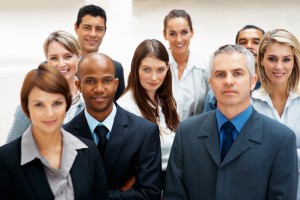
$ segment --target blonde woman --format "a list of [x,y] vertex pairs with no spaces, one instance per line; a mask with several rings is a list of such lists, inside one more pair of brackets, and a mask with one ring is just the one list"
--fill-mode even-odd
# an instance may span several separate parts
[[[71,106],[64,119],[64,123],[68,122],[84,108],[84,101],[76,87],[75,84],[76,77],[75,74],[77,70],[80,57],[80,48],[78,43],[75,37],[68,33],[64,31],[55,31],[48,36],[44,43],[44,51],[47,61],[46,61],[48,65],[54,67],[60,71],[67,80],[70,87],[71,92],[72,96],[72,102]],[[15,112],[14,116],[14,120],[6,141],[8,143],[21,136],[30,125],[31,123],[22,110],[21,106],[18,106]]]
[[[261,88],[252,93],[253,106],[256,110],[284,124],[290,128],[295,132],[297,141],[297,146],[298,160],[300,160],[300,114],[299,110],[300,106],[299,81],[300,65],[300,47],[297,38],[291,33],[282,29],[276,29],[265,34],[260,44],[257,64],[258,66],[258,72],[261,82]],[[300,192],[298,183],[298,198],[300,198]],[[298,181],[300,171],[298,167]]]

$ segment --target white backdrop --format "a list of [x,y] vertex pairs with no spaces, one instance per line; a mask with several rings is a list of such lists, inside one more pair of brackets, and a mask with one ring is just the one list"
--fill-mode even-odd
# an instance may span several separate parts
[[134,49],[141,41],[147,38],[155,38],[161,40],[167,46],[162,34],[164,16],[172,9],[184,9],[192,16],[195,34],[190,48],[202,59],[208,61],[210,55],[215,49],[224,44],[233,43],[238,30],[247,24],[257,25],[266,31],[276,28],[284,28],[290,31],[300,38],[300,1],[296,0],[251,0],[169,0],[85,0],[53,0],[49,1],[31,0],[0,0],[0,23],[1,27],[0,34],[0,90],[1,94],[0,109],[0,145],[4,144],[5,139],[12,122],[15,108],[19,103],[19,92],[25,74],[28,70],[36,67],[44,58],[42,47],[43,42],[50,32],[61,29],[74,34],[73,25],[76,19],[78,9],[86,3],[94,3],[103,7],[108,13],[107,32],[100,50],[123,64],[126,79],[129,72],[130,64]]

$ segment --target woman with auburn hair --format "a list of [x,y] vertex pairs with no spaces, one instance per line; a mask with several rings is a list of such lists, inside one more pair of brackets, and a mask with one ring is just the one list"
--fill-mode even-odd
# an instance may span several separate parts
[[190,43],[194,33],[191,17],[185,10],[171,10],[165,18],[164,21],[164,27],[163,31],[164,37],[167,40],[169,44],[170,69],[172,73],[172,85],[174,97],[177,103],[177,110],[181,121],[195,115],[202,113],[207,92],[209,88],[207,73],[203,62],[190,51]]
[[[252,93],[253,107],[258,111],[284,124],[290,128],[295,132],[297,140],[297,144],[298,160],[300,160],[300,114],[299,110],[300,106],[299,81],[300,74],[300,46],[296,37],[291,33],[282,29],[277,29],[267,32],[262,40],[259,48],[259,52],[257,64],[258,68],[258,72],[261,82],[261,88]],[[300,198],[300,186],[298,183],[298,198]],[[300,181],[299,177],[300,170],[300,166],[299,164],[298,173],[298,181]]]
[[36,69],[31,70],[25,77],[21,91],[21,105],[23,110],[27,117],[31,120],[31,124],[22,136],[10,143],[0,147],[0,189],[1,199],[77,199],[87,200],[88,199],[108,199],[108,187],[106,181],[104,170],[98,150],[94,143],[88,140],[81,138],[80,139],[65,131],[62,127],[66,112],[71,107],[72,101],[72,97],[69,85],[67,81],[59,71],[52,67],[42,64]]
[[165,173],[168,160],[175,135],[175,131],[179,123],[179,118],[176,109],[176,103],[172,93],[172,80],[171,73],[169,69],[169,58],[167,50],[160,41],[153,39],[147,39],[140,43],[135,50],[131,65],[131,70],[128,79],[128,83],[124,93],[117,102],[121,107],[137,115],[145,118],[158,125],[160,130],[161,139],[162,161],[163,176]]
[[[67,80],[71,91],[72,97],[72,102],[71,106],[64,119],[64,123],[68,122],[84,108],[84,103],[83,99],[80,94],[75,85],[76,78],[75,73],[77,72],[78,64],[80,57],[80,48],[76,38],[67,32],[63,31],[55,31],[48,36],[43,45],[44,49],[44,53],[46,57],[48,65],[54,67],[60,71]],[[14,116],[14,120],[11,128],[8,134],[6,141],[8,143],[21,136],[30,125],[30,120],[25,114],[20,106],[18,106],[15,112]]]

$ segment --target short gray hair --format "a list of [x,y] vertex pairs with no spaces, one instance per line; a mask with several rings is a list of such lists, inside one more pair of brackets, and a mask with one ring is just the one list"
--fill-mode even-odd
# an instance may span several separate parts
[[250,77],[254,77],[253,76],[255,73],[255,60],[253,55],[249,50],[244,47],[240,45],[223,45],[225,46],[221,46],[218,50],[217,49],[214,53],[210,58],[209,65],[209,71],[208,75],[210,79],[214,69],[213,62],[215,58],[216,57],[221,54],[230,54],[237,53],[242,54],[246,56],[247,64],[248,69],[250,73]]

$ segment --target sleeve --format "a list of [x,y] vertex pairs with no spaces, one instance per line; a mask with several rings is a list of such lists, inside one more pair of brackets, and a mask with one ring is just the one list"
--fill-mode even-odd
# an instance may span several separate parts
[[164,200],[184,200],[188,199],[183,181],[183,171],[184,173],[183,162],[182,146],[181,137],[181,125],[179,125],[177,129],[173,145],[171,151],[168,163],[166,174],[164,191],[163,194]]
[[30,125],[31,124],[30,120],[25,114],[22,109],[20,105],[17,106],[14,116],[14,120],[7,137],[6,142],[7,143],[8,143],[23,135],[23,134],[27,129]]
[[297,193],[298,171],[298,165],[296,147],[296,141],[295,134],[292,132],[286,134],[287,136],[283,141],[281,147],[275,160],[273,166],[272,172],[270,176],[269,186],[268,191],[268,196],[267,194],[269,200],[290,199],[296,199]]
[[0,188],[1,199],[4,200],[15,199],[16,197],[12,196],[16,194],[16,193],[13,189],[14,187],[12,182],[12,178],[10,175],[11,173],[10,169],[12,168],[8,166],[8,164],[7,160],[5,160],[3,155],[3,151],[0,150]]
[[114,190],[110,190],[109,199],[119,200],[120,199],[124,200],[141,199],[161,199],[161,173],[162,169],[161,164],[161,152],[159,130],[157,125],[152,125],[154,126],[147,128],[145,126],[145,130],[149,130],[140,150],[138,155],[138,159],[135,171],[136,171],[136,181],[131,190],[126,191]]
[[120,79],[119,80],[119,84],[117,89],[116,92],[114,100],[116,101],[123,93],[125,89],[125,85],[124,76],[123,68],[121,63],[115,61],[114,63],[116,72],[115,70],[116,78]]

